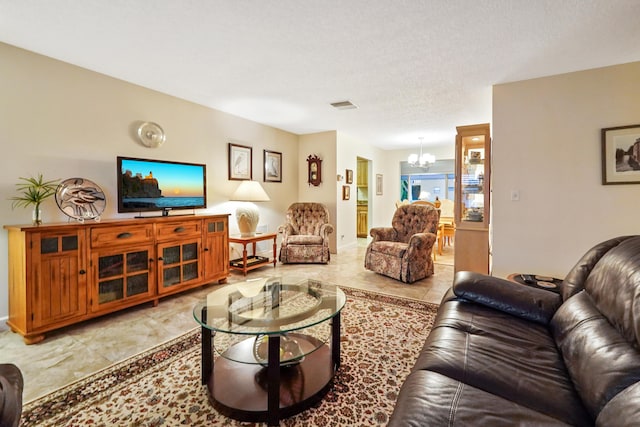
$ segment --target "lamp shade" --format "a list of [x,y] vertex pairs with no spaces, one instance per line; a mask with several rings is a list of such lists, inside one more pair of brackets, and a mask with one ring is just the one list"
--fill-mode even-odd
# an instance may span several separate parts
[[241,182],[241,183],[231,197],[230,201],[247,201],[251,202],[264,201],[270,201],[269,197],[263,188],[258,181],[252,181],[246,180]]
[[236,209],[236,218],[239,230],[242,237],[250,237],[255,236],[256,229],[259,221],[259,211],[256,205],[250,202],[270,201],[269,197],[258,181],[241,181],[241,183],[231,197],[230,201],[236,201],[247,202],[239,205]]

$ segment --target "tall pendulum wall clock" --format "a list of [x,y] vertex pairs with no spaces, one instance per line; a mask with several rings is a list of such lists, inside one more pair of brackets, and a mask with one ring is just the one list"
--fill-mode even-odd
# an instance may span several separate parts
[[309,155],[307,159],[308,165],[308,184],[310,185],[319,186],[321,182],[321,164],[322,160],[316,155]]

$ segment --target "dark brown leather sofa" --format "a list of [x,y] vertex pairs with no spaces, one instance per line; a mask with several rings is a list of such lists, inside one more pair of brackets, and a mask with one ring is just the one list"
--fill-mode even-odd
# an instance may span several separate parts
[[403,384],[389,426],[510,426],[514,425],[545,426],[569,425],[580,426],[640,426],[640,235],[612,239],[597,245],[584,255],[563,281],[560,294],[472,272],[457,272],[452,288],[444,297],[432,330],[411,373]]
[[0,427],[17,427],[20,421],[22,410],[23,376],[18,367],[13,364],[0,364]]

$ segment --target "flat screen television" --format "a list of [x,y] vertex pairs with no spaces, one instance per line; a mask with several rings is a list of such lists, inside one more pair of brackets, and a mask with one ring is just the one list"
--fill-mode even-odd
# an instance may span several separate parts
[[117,161],[117,185],[118,213],[160,211],[164,217],[172,210],[206,208],[206,165],[200,164],[126,157],[118,156]]

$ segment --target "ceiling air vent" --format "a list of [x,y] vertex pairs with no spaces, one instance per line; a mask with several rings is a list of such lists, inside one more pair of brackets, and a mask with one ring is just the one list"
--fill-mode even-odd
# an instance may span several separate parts
[[357,109],[358,107],[350,101],[346,100],[348,101],[343,101],[331,103],[330,105],[337,109],[343,110],[352,109]]

